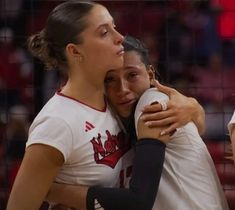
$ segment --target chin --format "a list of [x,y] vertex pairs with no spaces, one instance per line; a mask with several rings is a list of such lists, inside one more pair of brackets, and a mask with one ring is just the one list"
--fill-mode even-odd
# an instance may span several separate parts
[[128,112],[129,113],[125,112],[118,112],[121,114],[119,114],[122,118],[126,118],[130,117],[131,114]]
[[[123,67],[124,63],[124,62],[123,58],[120,58],[118,62],[116,59],[116,62],[113,62],[113,68],[109,68],[112,69],[118,69]],[[115,64],[115,68],[114,66]]]

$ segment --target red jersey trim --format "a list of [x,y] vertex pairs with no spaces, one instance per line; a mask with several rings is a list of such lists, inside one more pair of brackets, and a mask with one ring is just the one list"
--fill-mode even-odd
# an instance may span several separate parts
[[106,112],[107,107],[107,103],[105,99],[105,105],[104,109],[100,110],[84,103],[83,102],[76,99],[72,97],[66,95],[60,92],[62,90],[58,90],[57,92],[56,90],[56,94],[60,96],[65,97],[69,99],[73,100],[90,108],[100,112]]

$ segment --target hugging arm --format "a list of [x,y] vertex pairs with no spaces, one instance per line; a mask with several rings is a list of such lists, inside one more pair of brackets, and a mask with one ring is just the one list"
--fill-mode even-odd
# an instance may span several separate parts
[[146,138],[138,141],[136,147],[136,156],[134,162],[132,178],[130,182],[130,189],[107,188],[97,187],[93,187],[89,188],[87,196],[87,209],[91,210],[95,209],[95,202],[99,203],[105,210],[151,210],[154,203],[162,171],[163,164],[164,160],[165,148],[165,144],[159,141],[154,140]]
[[144,116],[143,120],[151,127],[157,127],[168,126],[162,130],[162,134],[167,134],[173,132],[175,129],[180,127],[191,121],[193,121],[198,128],[199,134],[203,134],[205,131],[205,112],[202,106],[198,102],[195,98],[185,96],[173,88],[168,87],[160,84],[156,80],[154,85],[158,88],[158,90],[164,93],[169,96],[169,100],[167,103],[167,110],[163,111],[160,104],[149,105],[145,107],[144,112]]

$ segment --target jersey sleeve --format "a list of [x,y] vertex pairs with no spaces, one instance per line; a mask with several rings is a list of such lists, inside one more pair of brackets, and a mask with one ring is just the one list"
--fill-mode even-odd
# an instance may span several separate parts
[[130,182],[130,189],[111,188],[107,188],[96,186],[89,188],[87,195],[87,210],[103,209],[108,210],[151,210],[155,200],[159,185],[161,175],[162,171],[165,154],[165,144],[160,141],[151,139],[143,139],[137,141],[136,148],[136,154],[134,160],[132,178]]
[[228,129],[231,136],[232,125],[233,127],[235,124],[235,110],[233,114],[233,115],[229,123],[228,124]]
[[42,144],[50,146],[55,148],[61,152],[63,155],[65,163],[71,153],[73,148],[73,139],[72,135],[71,130],[67,124],[61,119],[49,117],[38,121],[40,120],[35,120],[31,126],[29,131],[29,135],[28,140],[26,144],[26,148],[33,144]]
[[147,105],[149,105],[155,102],[165,102],[169,101],[169,97],[165,94],[159,91],[155,88],[151,88],[147,90],[146,90],[140,98],[138,102],[135,111],[135,116],[134,114],[135,121],[135,125],[136,131],[137,133],[137,125],[139,118],[140,117],[142,113],[142,109]]

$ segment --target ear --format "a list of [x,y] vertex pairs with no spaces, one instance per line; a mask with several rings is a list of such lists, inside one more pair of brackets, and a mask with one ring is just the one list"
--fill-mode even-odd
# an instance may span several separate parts
[[68,55],[73,58],[80,58],[82,56],[80,52],[79,53],[79,49],[78,46],[72,43],[70,43],[66,46],[66,50],[65,48],[67,55]]
[[149,65],[147,71],[149,75],[150,83],[152,86],[153,84],[152,83],[155,79],[155,68],[151,65]]

